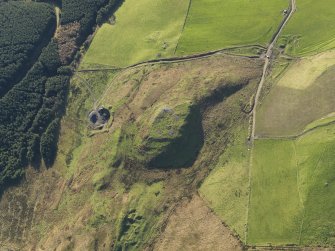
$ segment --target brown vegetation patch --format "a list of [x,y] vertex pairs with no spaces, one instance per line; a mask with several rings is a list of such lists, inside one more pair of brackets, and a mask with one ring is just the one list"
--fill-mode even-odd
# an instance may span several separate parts
[[80,26],[79,22],[74,22],[64,25],[60,26],[58,30],[57,31],[56,37],[58,44],[60,60],[65,65],[67,65],[73,57],[77,49],[76,39],[79,37]]
[[169,250],[174,250],[211,251],[229,251],[233,250],[235,251],[242,250],[241,243],[232,234],[228,228],[224,226],[220,220],[207,206],[199,196],[195,195],[190,201],[183,201],[180,206],[176,209],[174,214],[170,217],[165,230],[155,245],[154,250],[160,251]]

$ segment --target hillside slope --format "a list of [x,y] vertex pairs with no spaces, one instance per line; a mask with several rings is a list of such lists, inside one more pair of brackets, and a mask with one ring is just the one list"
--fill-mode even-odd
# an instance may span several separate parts
[[[63,0],[41,3],[30,1],[0,1],[0,20],[10,20],[0,24],[0,90],[0,250],[26,251],[115,250],[311,250],[331,250],[335,247],[333,206],[334,170],[334,108],[335,81],[334,40],[332,20],[334,10],[329,0],[316,3],[309,0],[225,0],[142,0]],[[15,17],[20,21],[14,25]]]
[[[166,65],[146,66],[121,72],[117,74],[97,73],[77,73],[97,84],[93,90],[101,97],[100,104],[113,109],[113,123],[101,131],[93,132],[87,129],[86,114],[92,106],[95,97],[90,95],[79,78],[74,78],[70,93],[67,114],[62,123],[58,156],[53,168],[34,174],[31,169],[26,181],[18,188],[9,189],[3,196],[1,207],[6,221],[1,230],[2,242],[9,246],[20,248],[31,245],[49,250],[57,246],[64,247],[71,247],[76,250],[89,249],[93,244],[101,248],[106,245],[116,250],[122,247],[128,249],[140,249],[151,244],[162,224],[167,220],[175,205],[181,198],[195,193],[199,182],[206,176],[216,159],[230,142],[230,129],[243,121],[247,121],[253,92],[260,77],[262,61],[257,59],[244,59],[228,56],[216,56],[209,59]],[[176,154],[173,159],[165,158],[164,169],[150,167],[146,161],[146,153],[141,153],[141,138],[149,140],[147,134],[155,133],[157,137],[162,137],[165,130],[181,130],[173,124],[187,118],[178,112],[178,104],[192,105],[197,109],[183,110],[198,118],[187,123],[201,123],[191,124],[192,132],[188,137],[194,137],[194,126],[198,126],[202,133],[200,149],[190,148],[193,161],[184,165],[176,160],[185,156]],[[156,125],[149,121],[155,119],[157,111],[164,111],[174,119],[170,122]],[[175,142],[168,140],[165,144],[151,145],[153,155],[166,151]],[[29,225],[29,231],[22,227],[22,221]],[[20,215],[19,219],[14,221],[13,215]],[[212,147],[222,150],[213,152]],[[173,139],[180,137],[176,133]],[[22,206],[28,210],[21,211]],[[167,121],[169,117],[161,117]],[[26,212],[29,220],[26,222]],[[181,164],[186,168],[180,169]],[[27,199],[21,201],[22,196]]]

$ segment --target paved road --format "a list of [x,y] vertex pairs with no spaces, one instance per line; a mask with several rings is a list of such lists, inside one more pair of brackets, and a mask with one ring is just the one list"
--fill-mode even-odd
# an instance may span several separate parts
[[253,143],[255,138],[256,118],[257,107],[258,105],[259,99],[265,80],[267,71],[269,67],[271,58],[272,57],[273,49],[281,33],[288,22],[289,20],[292,16],[296,9],[296,0],[291,0],[291,7],[288,14],[286,14],[286,16],[275,35],[274,35],[272,40],[267,49],[266,55],[265,58],[265,64],[264,64],[262,77],[257,90],[254,102],[254,105],[252,113],[253,122],[252,123],[251,137],[250,137],[252,145]]

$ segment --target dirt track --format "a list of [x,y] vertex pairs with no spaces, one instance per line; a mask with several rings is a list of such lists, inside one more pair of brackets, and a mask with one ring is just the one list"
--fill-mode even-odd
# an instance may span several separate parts
[[252,113],[253,119],[251,135],[251,143],[253,144],[254,139],[255,137],[256,119],[257,105],[258,107],[259,98],[265,81],[266,75],[270,64],[271,56],[272,58],[273,49],[281,33],[285,27],[285,26],[294,13],[296,9],[296,2],[295,0],[291,0],[291,4],[289,12],[285,17],[280,26],[278,30],[274,35],[271,42],[268,47],[267,50],[265,58],[265,63],[263,69],[263,74],[257,90],[254,103],[254,107]]
[[296,0],[291,0],[291,5],[288,13],[283,20],[280,25],[277,32],[274,35],[267,49],[265,57],[265,64],[264,64],[262,77],[258,86],[257,91],[255,96],[254,105],[252,112],[252,125],[250,137],[251,148],[249,164],[249,198],[247,210],[247,221],[245,235],[245,239],[248,243],[248,225],[249,209],[251,194],[251,182],[252,172],[251,174],[253,159],[253,150],[255,135],[256,122],[257,108],[259,102],[259,98],[265,81],[267,72],[270,65],[270,61],[273,53],[273,49],[281,33],[292,16],[296,9]]

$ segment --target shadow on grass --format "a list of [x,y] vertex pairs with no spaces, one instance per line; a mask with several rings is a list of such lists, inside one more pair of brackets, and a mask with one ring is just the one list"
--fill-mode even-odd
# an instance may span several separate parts
[[160,154],[154,158],[149,162],[149,168],[162,168],[164,169],[169,168],[169,169],[174,168],[188,167],[192,166],[196,159],[204,143],[204,135],[202,125],[202,117],[199,106],[192,106],[189,114],[186,119],[186,122],[184,126],[180,128],[180,134],[181,136],[172,141],[166,148],[165,151]]

